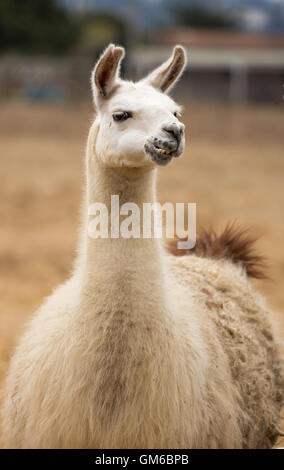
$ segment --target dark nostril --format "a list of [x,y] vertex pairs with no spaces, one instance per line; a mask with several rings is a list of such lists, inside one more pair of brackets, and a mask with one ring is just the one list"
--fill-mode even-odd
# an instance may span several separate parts
[[184,126],[179,126],[175,123],[171,123],[171,124],[164,126],[163,129],[166,132],[171,136],[175,138],[176,140],[180,140],[183,134],[184,130]]
[[177,137],[177,132],[173,130],[165,129],[166,132],[175,138]]

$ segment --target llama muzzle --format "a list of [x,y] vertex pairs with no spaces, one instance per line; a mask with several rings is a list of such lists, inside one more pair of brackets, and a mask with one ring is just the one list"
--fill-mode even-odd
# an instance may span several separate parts
[[183,153],[184,147],[184,125],[181,123],[172,123],[162,124],[161,135],[160,137],[151,136],[146,142],[144,148],[147,154],[150,156],[151,160],[159,165],[165,165],[169,163],[173,157],[179,157]]

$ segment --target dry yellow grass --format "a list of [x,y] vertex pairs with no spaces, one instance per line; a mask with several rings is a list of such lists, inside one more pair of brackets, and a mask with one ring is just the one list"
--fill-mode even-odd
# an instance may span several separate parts
[[[26,320],[56,285],[66,278],[72,266],[77,235],[83,176],[83,159],[88,127],[92,117],[92,108],[85,106],[33,106],[14,104],[1,107],[0,116],[0,214],[1,220],[0,249],[0,390],[11,353]],[[284,331],[284,246],[284,226],[283,209],[284,199],[283,110],[279,108],[255,106],[251,107],[232,107],[212,104],[202,105],[188,104],[185,118],[188,140],[185,156],[159,171],[159,197],[161,201],[186,202],[197,202],[197,215],[199,225],[221,229],[228,220],[236,219],[243,225],[252,227],[253,233],[263,235],[258,245],[259,251],[265,254],[269,260],[271,281],[258,282],[258,287],[267,295]]]

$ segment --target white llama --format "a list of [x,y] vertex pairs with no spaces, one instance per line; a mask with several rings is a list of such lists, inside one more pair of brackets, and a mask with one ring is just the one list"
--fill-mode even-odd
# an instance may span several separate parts
[[[87,176],[84,220],[78,258],[72,277],[49,297],[30,322],[12,359],[4,393],[3,420],[3,437],[7,448],[243,448],[272,447],[278,433],[283,386],[281,363],[264,300],[255,292],[248,280],[245,264],[253,271],[253,258],[249,256],[249,243],[229,230],[220,238],[199,240],[197,253],[188,256],[178,257],[166,252],[158,238],[89,238],[88,233],[88,207],[95,202],[103,203],[110,209],[110,195],[119,194],[121,204],[130,201],[141,207],[143,203],[155,201],[156,165],[165,164],[182,153],[184,146],[184,126],[179,120],[179,106],[166,94],[182,73],[185,63],[185,50],[178,45],[169,60],[137,84],[119,79],[119,65],[125,51],[110,44],[97,64],[91,77],[97,115],[89,133],[86,163]],[[206,258],[210,251],[217,259]]]

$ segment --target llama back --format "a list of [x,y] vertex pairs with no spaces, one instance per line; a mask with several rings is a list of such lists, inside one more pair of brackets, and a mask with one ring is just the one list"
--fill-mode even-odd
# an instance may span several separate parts
[[[275,442],[279,434],[280,425],[279,419],[283,403],[284,375],[283,362],[279,353],[279,342],[271,321],[272,314],[268,309],[264,299],[260,294],[256,293],[252,285],[248,280],[245,270],[227,260],[215,260],[192,255],[193,256],[177,257],[170,256],[170,262],[180,283],[192,290],[194,298],[206,313],[206,317],[215,325],[216,336],[211,339],[213,348],[217,338],[221,345],[228,362],[233,383],[237,392],[238,420],[243,442],[242,446],[250,448],[270,448]],[[204,332],[209,327],[204,324]]]

